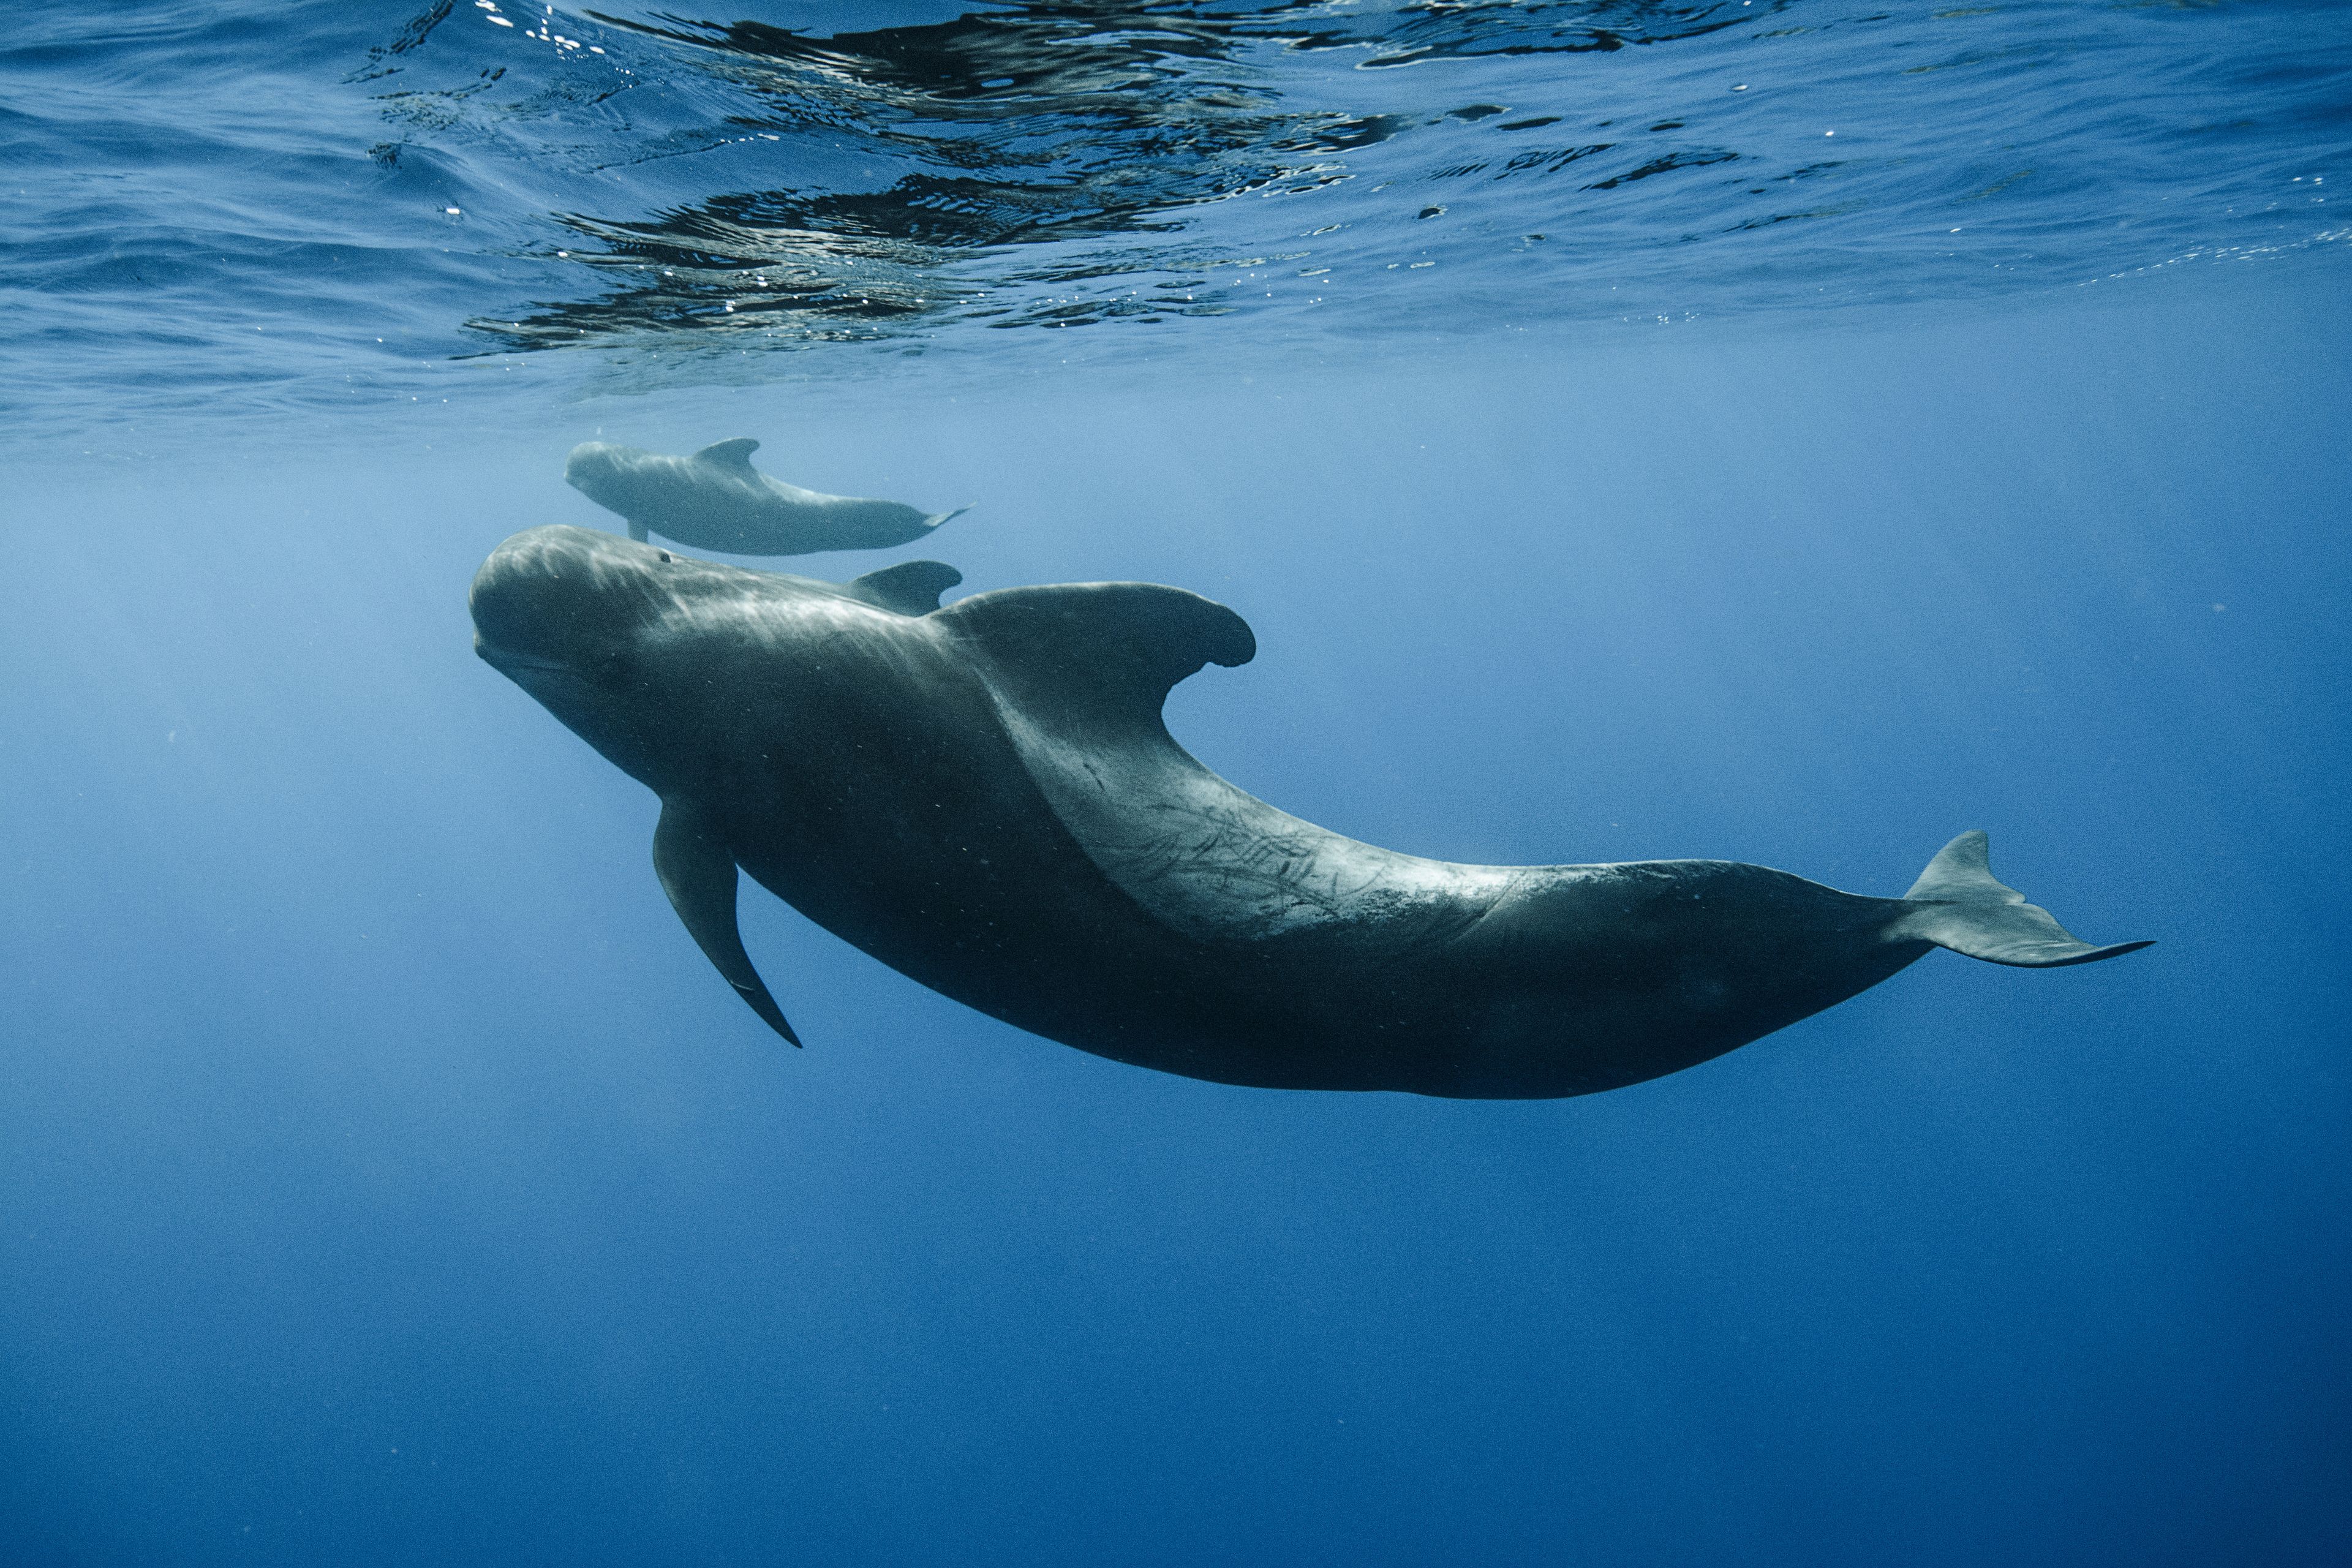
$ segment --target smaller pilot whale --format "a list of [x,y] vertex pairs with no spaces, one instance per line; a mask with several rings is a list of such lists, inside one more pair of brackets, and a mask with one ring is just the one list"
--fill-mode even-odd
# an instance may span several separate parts
[[842,550],[883,549],[919,539],[969,508],[928,514],[901,502],[824,494],[785,483],[753,468],[749,458],[761,444],[749,437],[719,441],[684,458],[603,442],[583,443],[569,453],[566,482],[627,521],[630,538],[645,542],[653,532],[691,547],[743,555],[788,555]]

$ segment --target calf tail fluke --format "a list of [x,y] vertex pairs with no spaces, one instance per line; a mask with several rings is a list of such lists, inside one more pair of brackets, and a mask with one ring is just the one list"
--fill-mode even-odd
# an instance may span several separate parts
[[2026,901],[2023,895],[1998,881],[1990,871],[1987,834],[1972,830],[1955,838],[1937,854],[1904,899],[1912,906],[1886,929],[1891,939],[1926,941],[1973,958],[2015,966],[2053,967],[2096,962],[2149,946],[2145,941],[2100,945],[2084,942],[2065,930],[2047,910]]

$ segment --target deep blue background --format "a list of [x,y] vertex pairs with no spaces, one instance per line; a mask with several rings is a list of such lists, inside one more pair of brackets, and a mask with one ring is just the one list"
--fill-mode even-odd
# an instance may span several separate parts
[[[59,450],[15,465],[0,504],[0,1562],[14,1563],[2332,1563],[2351,1553],[2345,952],[2349,310],[2334,269],[2130,285],[2017,307],[1499,342],[1339,364],[1264,354],[1024,382],[709,393],[349,427],[250,421],[242,438],[113,463]],[[763,467],[803,484],[979,508],[934,542],[971,585],[1140,576],[1208,591],[1252,619],[1262,656],[1180,688],[1171,721],[1208,763],[1299,815],[1403,850],[1494,862],[1722,855],[1895,894],[1953,832],[1989,828],[1998,871],[2090,940],[2160,939],[2146,954],[2080,971],[2014,972],[1941,954],[1832,1013],[1683,1075],[1581,1101],[1495,1104],[1235,1090],[1101,1062],[960,1010],[753,895],[746,935],[810,1048],[783,1051],[696,955],[649,872],[654,802],[469,653],[465,582],[505,532],[599,514],[559,482],[563,450],[597,430],[660,448],[759,434]]]

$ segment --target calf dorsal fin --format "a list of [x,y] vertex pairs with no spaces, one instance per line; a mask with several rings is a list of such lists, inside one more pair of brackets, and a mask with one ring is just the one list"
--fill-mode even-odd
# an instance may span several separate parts
[[720,441],[705,447],[693,454],[697,459],[727,468],[751,471],[751,456],[761,445],[756,438],[743,437]]

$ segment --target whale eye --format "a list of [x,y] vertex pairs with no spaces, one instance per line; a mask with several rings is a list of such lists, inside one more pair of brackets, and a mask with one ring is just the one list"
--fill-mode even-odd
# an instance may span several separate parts
[[672,556],[667,552],[658,552],[660,561],[666,563],[672,563]]

